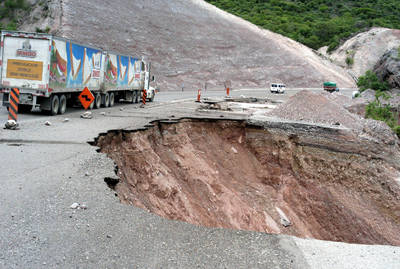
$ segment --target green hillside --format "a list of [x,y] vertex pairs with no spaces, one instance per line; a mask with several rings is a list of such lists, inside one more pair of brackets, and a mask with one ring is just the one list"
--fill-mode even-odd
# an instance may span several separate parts
[[28,11],[29,9],[29,4],[24,0],[5,0],[1,1],[0,2],[0,30],[4,29],[11,30],[17,30],[17,22],[20,16],[19,12],[24,11]]
[[348,38],[353,34],[367,29],[373,26],[380,26],[390,28],[400,29],[400,0],[394,0],[347,1],[339,0],[334,1],[322,0],[295,0],[291,1],[279,0],[206,0],[208,2],[230,13],[234,14],[262,27],[289,37],[302,43],[312,48],[317,49],[323,46],[329,46],[329,50],[334,49],[343,40]]

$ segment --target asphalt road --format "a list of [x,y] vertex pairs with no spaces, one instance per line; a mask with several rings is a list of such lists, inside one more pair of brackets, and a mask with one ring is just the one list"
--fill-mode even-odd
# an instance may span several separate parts
[[[195,116],[199,117],[208,116],[195,111],[198,104],[194,102],[197,92],[160,92],[154,102],[142,108],[134,104],[119,104],[112,108],[93,110],[93,119],[83,119],[79,117],[83,110],[71,109],[64,115],[51,117],[38,112],[23,114],[19,117],[20,129],[15,131],[0,129],[0,268],[353,268],[397,268],[400,263],[400,248],[388,246],[365,246],[301,239],[293,237],[245,231],[235,231],[194,226],[186,223],[164,219],[138,208],[121,204],[113,191],[103,182],[106,176],[114,177],[114,163],[87,143],[99,134],[112,129],[134,129],[144,126],[151,120],[171,117]],[[267,97],[284,101],[298,90],[289,90],[283,95],[270,94],[264,90],[249,89],[231,92],[233,96]],[[207,91],[202,97],[223,98],[224,91]],[[5,122],[7,118],[6,110],[0,107],[0,123]],[[87,209],[70,209],[75,202],[87,205]],[[45,126],[44,121],[51,121],[51,126]],[[345,94],[352,94],[350,89]]]

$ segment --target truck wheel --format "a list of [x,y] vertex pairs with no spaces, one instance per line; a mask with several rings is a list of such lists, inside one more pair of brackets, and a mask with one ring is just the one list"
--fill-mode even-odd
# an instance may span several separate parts
[[94,104],[94,108],[97,109],[99,109],[101,106],[101,94],[99,93],[98,92],[95,96]]
[[64,114],[66,112],[67,106],[67,99],[65,95],[61,95],[59,99],[59,109],[58,113],[60,114]]
[[58,113],[59,107],[59,97],[56,95],[52,95],[50,101],[50,115],[54,116],[55,115]]
[[110,107],[114,106],[115,99],[114,94],[112,91],[109,95],[109,105]]
[[104,96],[104,105],[103,103],[104,107],[109,107],[110,102],[108,101],[110,101],[109,94],[110,93],[105,93]]

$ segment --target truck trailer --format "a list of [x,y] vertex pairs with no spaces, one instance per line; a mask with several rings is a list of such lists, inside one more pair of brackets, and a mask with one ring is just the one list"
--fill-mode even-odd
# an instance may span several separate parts
[[86,86],[91,91],[95,98],[89,108],[96,108],[113,106],[115,102],[122,100],[134,103],[138,103],[142,95],[143,90],[147,90],[147,101],[153,101],[155,94],[155,89],[150,86],[150,81],[154,81],[154,76],[150,76],[151,64],[143,56],[142,58],[124,55],[102,50],[91,46],[83,45],[73,41],[48,34],[7,31],[1,31],[0,63],[0,90],[3,94],[3,106],[10,107],[9,98],[11,89],[18,88],[20,93],[18,111],[29,111],[33,108],[38,108],[53,115],[66,113],[67,106],[77,104],[78,96]]
[[335,82],[324,82],[323,84],[323,88],[324,90],[332,93],[332,92],[339,91],[339,89],[336,84]]

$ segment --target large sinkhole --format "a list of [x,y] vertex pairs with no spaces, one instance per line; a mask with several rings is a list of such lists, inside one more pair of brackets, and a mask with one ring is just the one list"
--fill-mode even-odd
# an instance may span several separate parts
[[383,160],[363,151],[361,146],[344,135],[330,131],[316,130],[296,132],[294,128],[267,128],[249,124],[244,121],[183,119],[172,123],[163,121],[154,122],[154,127],[137,131],[112,131],[97,138],[96,143],[100,150],[114,160],[118,168],[117,173],[121,180],[112,184],[122,202],[142,208],[166,218],[204,226],[287,234],[309,238],[356,243],[400,245],[400,208],[399,203],[400,191],[395,176],[398,171]]

